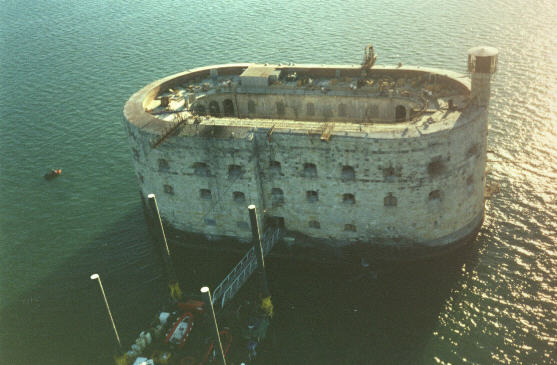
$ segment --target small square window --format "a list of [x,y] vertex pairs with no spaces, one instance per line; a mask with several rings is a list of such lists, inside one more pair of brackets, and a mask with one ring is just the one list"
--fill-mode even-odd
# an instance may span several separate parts
[[245,194],[242,192],[235,191],[237,192],[233,192],[233,198],[234,202],[240,204],[245,203]]
[[350,205],[355,204],[355,196],[353,194],[347,193],[345,194],[343,194],[343,203],[346,204]]
[[384,206],[387,207],[396,207],[397,205],[397,198],[391,193],[389,193],[384,199]]
[[439,190],[434,190],[429,193],[429,201],[436,202],[440,202],[441,198],[441,191]]
[[269,170],[271,174],[276,175],[280,175],[281,173],[281,166],[280,162],[276,161],[270,161],[269,166]]
[[166,184],[164,186],[164,191],[165,193],[173,195],[174,193],[174,191],[173,186]]
[[206,218],[204,219],[205,225],[210,226],[216,226],[216,220],[211,218]]
[[320,222],[315,220],[312,220],[308,222],[308,226],[311,228],[318,229],[320,229]]
[[243,174],[242,167],[239,165],[229,165],[228,172],[228,176],[230,179],[234,179],[241,178]]
[[304,165],[303,176],[306,177],[314,178],[317,177],[317,169],[315,164],[311,163],[305,163]]
[[206,163],[202,162],[197,162],[193,164],[194,174],[198,176],[201,176],[206,177],[210,175],[209,169]]
[[317,202],[319,199],[318,195],[318,191],[307,191],[306,194],[307,201],[311,203]]
[[345,224],[344,227],[344,231],[356,232],[356,226],[352,224]]
[[355,172],[353,167],[349,166],[343,166],[341,176],[343,181],[351,181],[355,180]]
[[211,190],[207,189],[200,189],[200,195],[201,199],[207,200],[211,200],[212,199]]

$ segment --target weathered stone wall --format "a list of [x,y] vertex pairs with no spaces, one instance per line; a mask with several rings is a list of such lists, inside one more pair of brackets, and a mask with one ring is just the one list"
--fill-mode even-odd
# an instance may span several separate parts
[[441,245],[470,233],[468,227],[482,217],[487,123],[486,111],[479,113],[457,127],[415,138],[365,138],[335,135],[327,142],[320,141],[319,136],[300,132],[275,131],[269,139],[266,130],[253,131],[231,138],[215,138],[210,135],[173,137],[154,150],[149,145],[152,135],[126,122],[141,189],[145,195],[155,192],[164,219],[179,229],[215,236],[233,236],[247,241],[250,236],[246,206],[252,203],[268,216],[282,217],[287,229],[340,244],[357,241],[403,244],[410,242]]

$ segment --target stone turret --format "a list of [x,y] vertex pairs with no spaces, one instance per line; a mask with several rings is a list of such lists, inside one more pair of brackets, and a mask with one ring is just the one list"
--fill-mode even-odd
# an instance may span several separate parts
[[496,72],[497,62],[499,52],[496,48],[484,46],[481,46],[468,49],[468,69],[471,74],[471,98],[476,100],[474,102],[481,106],[488,106],[490,98],[490,85],[491,75]]

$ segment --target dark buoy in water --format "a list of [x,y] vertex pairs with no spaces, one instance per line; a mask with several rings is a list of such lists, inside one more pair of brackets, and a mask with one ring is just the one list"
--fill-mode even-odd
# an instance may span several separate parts
[[61,175],[62,171],[61,169],[51,169],[49,172],[44,175],[44,178],[49,181]]

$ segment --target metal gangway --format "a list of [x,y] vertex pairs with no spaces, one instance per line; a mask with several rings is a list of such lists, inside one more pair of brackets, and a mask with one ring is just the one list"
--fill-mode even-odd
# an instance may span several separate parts
[[[212,300],[214,306],[217,306],[222,309],[226,303],[230,301],[240,289],[247,281],[258,266],[258,263],[255,250],[257,246],[252,246],[249,250],[230,272],[213,291]],[[261,238],[263,252],[263,256],[266,256],[280,239],[282,233],[280,228],[274,227],[268,227],[265,231]]]

